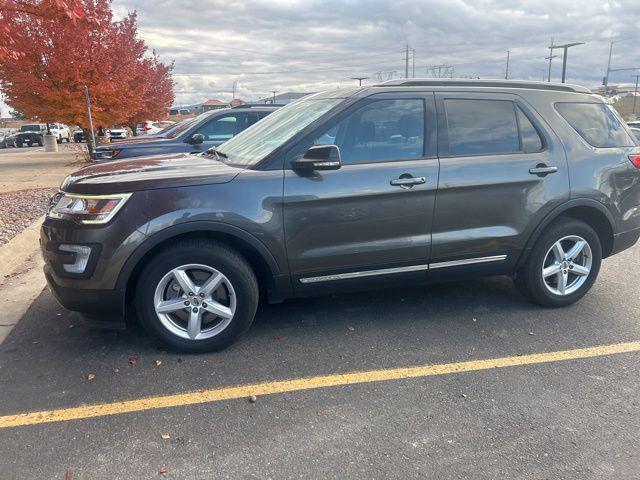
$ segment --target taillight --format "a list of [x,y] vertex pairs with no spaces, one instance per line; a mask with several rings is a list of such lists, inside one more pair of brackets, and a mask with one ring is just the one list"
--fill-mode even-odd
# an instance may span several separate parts
[[636,155],[629,155],[629,159],[631,162],[635,167],[640,169],[640,155],[638,154],[634,154]]

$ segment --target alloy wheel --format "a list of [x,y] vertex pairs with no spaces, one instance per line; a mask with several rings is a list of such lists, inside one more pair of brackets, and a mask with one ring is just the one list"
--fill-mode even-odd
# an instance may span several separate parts
[[545,286],[551,293],[560,296],[570,295],[578,290],[587,280],[591,269],[593,258],[591,248],[588,242],[580,236],[570,235],[557,240],[546,253],[542,268],[542,275]]
[[172,269],[162,278],[155,289],[154,298],[154,306],[156,314],[163,326],[172,333],[182,338],[190,340],[200,340],[210,338],[219,334],[232,322],[236,309],[236,295],[233,286],[228,278],[219,271],[209,266],[198,264],[187,264]]

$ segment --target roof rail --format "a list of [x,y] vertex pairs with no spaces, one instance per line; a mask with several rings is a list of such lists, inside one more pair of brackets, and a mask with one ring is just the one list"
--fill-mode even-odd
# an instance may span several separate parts
[[286,105],[284,104],[275,104],[267,103],[269,104],[261,103],[245,103],[243,104],[236,105],[230,108],[233,108],[231,109],[243,108],[247,108],[266,107],[281,107]]
[[400,79],[398,80],[392,80],[375,85],[375,87],[414,86],[438,87],[436,86],[453,87],[476,87],[499,88],[515,88],[544,90],[561,91],[581,93],[591,93],[591,91],[585,87],[571,84],[554,83],[535,81],[513,80],[484,80],[462,79]]

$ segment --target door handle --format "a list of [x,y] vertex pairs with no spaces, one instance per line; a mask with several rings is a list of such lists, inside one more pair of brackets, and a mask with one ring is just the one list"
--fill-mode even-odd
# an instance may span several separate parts
[[529,173],[532,174],[537,175],[541,175],[543,176],[548,174],[557,172],[558,169],[557,166],[548,166],[544,164],[540,164],[535,167],[530,169],[529,168]]
[[409,188],[415,185],[422,184],[426,183],[426,177],[401,177],[396,179],[391,180],[390,183],[393,186],[400,186],[404,188]]

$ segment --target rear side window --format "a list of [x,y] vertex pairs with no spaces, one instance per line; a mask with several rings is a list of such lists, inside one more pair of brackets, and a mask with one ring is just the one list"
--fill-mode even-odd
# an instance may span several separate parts
[[533,152],[541,150],[544,144],[538,132],[526,115],[510,100],[458,99],[445,99],[445,106],[449,148],[448,154],[455,156],[465,156]]
[[609,106],[601,103],[557,103],[555,106],[556,109],[582,138],[593,147],[603,148],[635,146],[635,143],[623,126],[617,115],[613,112]]

